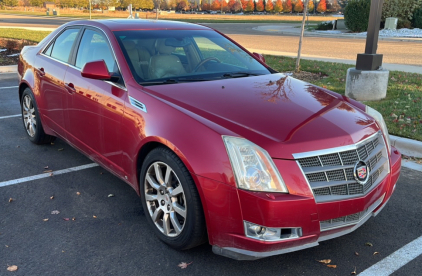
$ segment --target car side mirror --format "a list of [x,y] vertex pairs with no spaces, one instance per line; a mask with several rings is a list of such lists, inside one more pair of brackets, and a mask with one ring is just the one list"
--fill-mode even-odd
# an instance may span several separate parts
[[96,60],[98,61],[94,61],[86,63],[84,67],[82,68],[81,75],[86,78],[101,80],[111,80],[111,76],[104,61],[105,60]]
[[253,53],[254,57],[261,61],[261,62],[266,63],[265,57],[261,54],[254,52]]

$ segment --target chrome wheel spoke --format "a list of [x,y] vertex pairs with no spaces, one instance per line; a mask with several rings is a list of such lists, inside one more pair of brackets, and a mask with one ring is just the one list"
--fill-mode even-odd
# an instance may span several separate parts
[[160,184],[161,185],[165,184],[164,183],[164,182],[161,169],[159,164],[158,163],[154,163],[155,176],[157,180]]
[[170,215],[170,220],[177,235],[178,234],[181,232],[182,228],[182,227],[177,219],[176,214],[173,212],[171,212]]
[[172,190],[170,194],[172,197],[176,197],[175,196],[184,192],[182,187],[180,184],[179,186]]
[[176,212],[181,216],[184,218],[186,218],[186,211],[185,207],[184,207],[180,205],[177,202],[173,202],[173,205],[172,205],[175,212]]
[[166,171],[165,175],[164,180],[165,185],[169,187],[170,185],[169,180],[170,182],[170,178],[172,171],[172,169],[168,166],[166,166]]
[[163,219],[163,231],[166,236],[168,236],[169,235],[171,230],[170,225],[170,221],[169,216],[168,214],[164,214]]
[[150,174],[147,173],[146,179],[151,187],[156,190],[159,190],[160,186],[160,185],[156,183],[153,179]]
[[145,197],[145,199],[148,201],[156,201],[157,199],[157,195],[153,194],[147,194],[146,192]]
[[157,223],[157,220],[162,212],[162,210],[157,208],[152,215],[152,219],[154,223]]

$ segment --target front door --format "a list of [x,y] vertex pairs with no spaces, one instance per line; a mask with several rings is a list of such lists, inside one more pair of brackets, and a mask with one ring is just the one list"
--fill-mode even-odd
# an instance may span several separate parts
[[69,141],[88,154],[95,160],[108,167],[122,176],[121,161],[120,133],[122,116],[124,107],[123,99],[126,95],[126,91],[122,81],[113,82],[83,78],[81,75],[81,70],[87,62],[98,60],[104,60],[110,73],[118,76],[119,72],[112,50],[105,35],[101,32],[90,28],[86,28],[83,33],[76,55],[74,62],[74,66],[69,66],[64,80],[65,84],[71,91],[68,95],[68,103],[66,127]]

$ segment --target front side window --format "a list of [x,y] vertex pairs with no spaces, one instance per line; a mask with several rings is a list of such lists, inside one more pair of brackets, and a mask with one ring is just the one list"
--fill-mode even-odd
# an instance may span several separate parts
[[130,31],[118,31],[114,32],[134,77],[141,85],[151,85],[195,81],[203,81],[234,77],[246,77],[271,73],[271,71],[232,42],[221,35],[211,30],[156,30],[150,31],[132,30]]
[[117,73],[117,66],[111,50],[109,45],[104,34],[90,29],[86,29],[84,33],[77,53],[75,66],[78,68],[83,68],[86,63],[89,62],[99,60],[104,60],[110,73]]
[[61,33],[55,40],[47,49],[44,53],[45,54],[50,56],[56,59],[67,63],[69,59],[70,53],[72,49],[72,47],[76,39],[79,29],[72,28],[74,29],[68,29]]

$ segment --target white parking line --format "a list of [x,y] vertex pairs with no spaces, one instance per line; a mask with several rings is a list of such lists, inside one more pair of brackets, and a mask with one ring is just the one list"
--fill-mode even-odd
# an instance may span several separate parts
[[0,117],[0,119],[12,118],[13,117],[19,117],[23,115],[20,114],[15,114],[17,115],[12,115],[4,116]]
[[[0,187],[2,187],[21,183],[39,179],[51,177],[50,174],[52,173],[45,173],[37,175],[16,179],[2,182],[0,182]],[[92,164],[88,164],[70,168],[61,170],[54,171],[52,172],[54,176],[57,175],[68,173],[72,172],[86,169],[98,166],[98,164],[94,163],[90,163]]]
[[382,260],[374,265],[365,270],[358,275],[363,276],[374,276],[372,275],[380,276],[384,276],[390,275],[409,262],[416,258],[422,254],[422,236],[409,243]]
[[8,89],[17,88],[20,86],[12,86],[8,87],[0,87],[0,89]]

